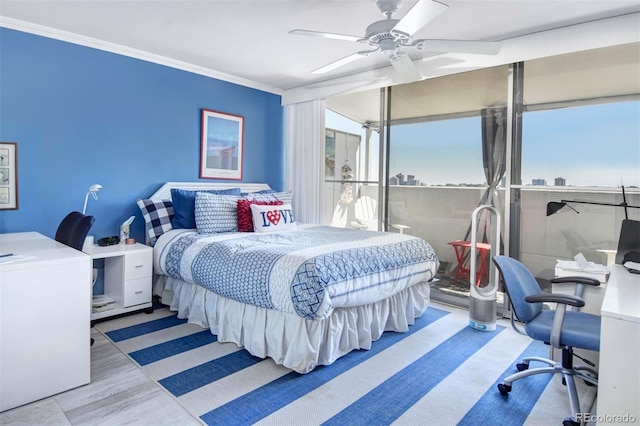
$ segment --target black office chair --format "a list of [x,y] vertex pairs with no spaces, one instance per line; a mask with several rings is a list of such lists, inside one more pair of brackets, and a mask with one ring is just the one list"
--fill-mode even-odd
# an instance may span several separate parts
[[62,221],[57,229],[55,236],[55,240],[75,249],[81,251],[87,235],[94,222],[95,218],[92,216],[88,216],[76,211],[75,211],[68,214]]
[[[523,264],[512,258],[505,256],[495,256],[493,260],[501,274],[514,313],[518,320],[524,324],[524,332],[517,327],[512,314],[512,326],[518,332],[562,350],[562,363],[539,357],[526,357],[517,366],[519,372],[506,377],[498,387],[501,394],[506,395],[512,390],[512,382],[533,375],[547,373],[563,375],[563,384],[567,385],[572,416],[563,420],[563,426],[579,425],[575,415],[581,412],[574,376],[591,385],[598,385],[597,372],[592,368],[573,365],[573,348],[580,348],[599,352],[601,320],[599,316],[568,309],[568,306],[579,308],[585,305],[581,296],[573,295],[543,293],[535,278]],[[562,277],[561,282],[573,282],[578,284],[578,294],[587,285],[600,285],[597,280],[580,277]],[[529,361],[536,361],[548,365],[543,367],[529,369]],[[543,309],[544,302],[557,303],[555,310]]]
[[[55,240],[75,249],[81,251],[87,235],[95,220],[94,216],[88,216],[76,211],[75,211],[68,214],[62,221],[58,227],[55,236]],[[90,337],[90,345],[94,345],[94,339]]]

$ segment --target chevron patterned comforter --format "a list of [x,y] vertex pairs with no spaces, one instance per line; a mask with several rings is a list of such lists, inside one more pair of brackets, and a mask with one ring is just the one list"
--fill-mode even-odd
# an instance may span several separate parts
[[155,245],[155,272],[196,284],[225,297],[244,303],[295,314],[305,319],[320,320],[329,316],[334,308],[359,306],[380,301],[418,283],[431,280],[438,269],[439,261],[431,246],[424,240],[408,235],[357,230],[323,226],[300,225],[298,229],[284,232],[200,234],[192,230],[173,230],[161,237]]

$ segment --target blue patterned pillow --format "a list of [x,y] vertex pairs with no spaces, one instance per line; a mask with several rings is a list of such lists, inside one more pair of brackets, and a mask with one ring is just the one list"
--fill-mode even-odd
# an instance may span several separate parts
[[171,191],[174,210],[174,216],[172,222],[173,229],[196,229],[194,206],[195,208],[195,200],[197,192],[205,192],[213,194],[240,195],[241,193],[240,188],[236,188],[223,190],[188,190],[173,188]]
[[263,194],[257,193],[253,193],[247,194],[244,198],[251,201],[281,201],[285,204],[292,204],[293,196],[291,190],[286,192],[262,193]]
[[241,196],[211,194],[204,192],[197,192],[195,200],[195,222],[198,233],[207,234],[205,233],[238,232],[237,221],[237,201]]
[[158,238],[164,233],[172,229],[172,221],[174,214],[172,203],[170,200],[155,201],[148,199],[138,199],[137,204],[140,209],[144,219],[147,244],[151,246],[155,245]]

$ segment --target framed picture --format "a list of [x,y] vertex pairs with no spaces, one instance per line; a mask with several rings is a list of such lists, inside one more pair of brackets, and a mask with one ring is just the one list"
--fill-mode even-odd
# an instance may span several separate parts
[[203,109],[202,116],[200,167],[200,178],[225,179],[242,180],[243,141],[244,117]]
[[18,200],[17,147],[17,143],[11,142],[0,142],[0,210],[7,210],[18,209]]

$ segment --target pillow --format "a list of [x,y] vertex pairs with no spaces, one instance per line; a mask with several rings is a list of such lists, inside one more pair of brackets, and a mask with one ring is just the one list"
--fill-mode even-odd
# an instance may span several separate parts
[[275,206],[251,204],[252,217],[254,225],[255,231],[259,233],[264,232],[284,231],[296,229],[297,225],[293,216],[291,204],[284,204],[281,206]]
[[249,193],[243,193],[240,195],[245,196],[253,194],[270,194],[277,193],[278,191],[271,189],[266,189],[262,190]]
[[286,192],[278,192],[266,194],[252,193],[246,195],[245,198],[251,201],[281,201],[285,204],[292,204],[292,200],[293,196],[291,191]]
[[198,233],[206,234],[209,233],[234,232],[238,230],[237,221],[237,202],[240,197],[231,195],[220,195],[203,192],[197,192],[195,200],[195,222]]
[[224,190],[188,190],[173,188],[171,191],[172,199],[174,210],[174,218],[172,222],[173,229],[194,229],[196,228],[194,207],[196,194],[198,192],[205,192],[215,194],[219,194],[240,195],[240,188],[236,188]]
[[251,211],[250,206],[251,204],[262,205],[283,205],[283,201],[252,201],[245,199],[237,199],[237,212],[238,232],[253,232],[254,230]]
[[145,228],[147,243],[151,246],[155,245],[158,238],[164,233],[172,229],[172,220],[174,216],[174,211],[171,200],[167,200],[155,201],[147,199],[138,199],[137,204],[141,211],[145,222]]

